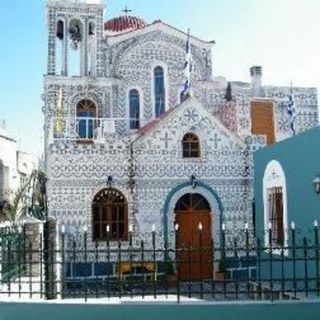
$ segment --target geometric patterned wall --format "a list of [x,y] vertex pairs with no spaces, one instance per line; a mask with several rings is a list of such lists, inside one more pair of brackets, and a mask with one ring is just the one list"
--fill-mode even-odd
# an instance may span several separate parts
[[[213,67],[210,44],[191,37],[193,98],[180,105],[179,99],[183,81],[183,67],[185,56],[186,35],[179,31],[160,22],[155,23],[137,31],[118,37],[105,38],[103,31],[103,8],[99,5],[76,4],[71,1],[54,1],[48,6],[49,26],[49,46],[48,73],[44,81],[44,104],[47,168],[50,215],[66,225],[69,233],[76,234],[86,225],[91,233],[91,204],[95,194],[106,187],[108,175],[113,177],[113,187],[122,191],[129,203],[129,218],[134,228],[136,239],[142,238],[154,223],[157,227],[160,241],[172,231],[174,217],[168,196],[175,190],[192,191],[189,181],[192,174],[196,177],[199,192],[203,192],[211,203],[214,213],[214,239],[219,240],[220,225],[223,219],[232,236],[244,237],[242,230],[246,221],[252,226],[253,174],[253,152],[265,145],[265,137],[251,135],[250,108],[252,89],[250,84],[232,82],[232,101],[226,101],[225,97],[227,86],[212,80]],[[56,108],[60,90],[62,90],[62,116],[74,119],[78,102],[84,98],[93,100],[98,107],[98,117],[128,118],[128,91],[133,88],[138,89],[141,97],[141,123],[148,126],[138,132],[129,132],[128,121],[118,122],[115,134],[109,134],[104,144],[81,145],[73,142],[52,142],[52,118],[58,114]],[[57,75],[55,68],[55,23],[58,16],[83,19],[95,19],[97,23],[97,37],[96,76],[74,77]],[[297,132],[316,126],[318,117],[316,89],[293,88],[297,104]],[[280,140],[290,135],[286,111],[289,88],[264,86],[265,97],[275,99],[276,137]],[[153,84],[152,76],[153,68],[158,65],[164,66],[166,77],[166,111],[172,110],[158,121],[154,121]],[[181,147],[182,136],[188,132],[194,132],[199,136],[201,143],[201,159],[186,160],[182,158]]]

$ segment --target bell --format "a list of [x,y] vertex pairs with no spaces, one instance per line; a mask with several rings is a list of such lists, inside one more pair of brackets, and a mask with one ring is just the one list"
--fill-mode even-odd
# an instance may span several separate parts
[[69,29],[70,39],[75,42],[80,42],[82,38],[81,37],[80,27],[77,25],[73,26],[72,25]]
[[70,43],[70,45],[71,49],[76,50],[78,50],[78,46],[79,48],[78,43],[79,42],[71,40]]

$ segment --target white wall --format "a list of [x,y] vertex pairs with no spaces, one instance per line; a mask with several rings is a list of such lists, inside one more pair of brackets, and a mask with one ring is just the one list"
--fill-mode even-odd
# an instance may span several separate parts
[[3,186],[4,182],[1,176],[0,183],[0,190],[6,195],[15,192],[20,186],[20,181],[21,175],[30,175],[35,168],[35,164],[34,160],[32,156],[26,153],[19,151],[18,148],[17,142],[11,138],[1,129],[0,136],[0,166],[8,168],[8,181],[7,186]]

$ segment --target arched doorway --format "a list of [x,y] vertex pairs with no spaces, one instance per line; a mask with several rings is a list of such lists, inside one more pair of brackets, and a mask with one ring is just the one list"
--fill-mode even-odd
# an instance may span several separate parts
[[128,238],[128,204],[126,199],[124,195],[118,190],[112,188],[108,188],[100,191],[94,198],[92,205],[93,221],[93,240],[98,241],[106,240],[106,231],[108,225],[110,229],[109,239],[110,241],[127,240]]
[[179,225],[179,228],[176,234],[176,244],[178,251],[177,257],[178,261],[178,275],[181,280],[189,280],[212,279],[213,275],[212,228],[211,208],[207,200],[201,195],[197,193],[188,193],[181,197],[176,204],[175,209],[175,223]]

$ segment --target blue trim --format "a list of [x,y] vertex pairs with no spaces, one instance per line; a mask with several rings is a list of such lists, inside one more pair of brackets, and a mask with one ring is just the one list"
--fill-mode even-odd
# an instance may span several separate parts
[[[189,181],[188,181],[177,186],[171,190],[167,197],[163,208],[164,220],[164,239],[167,243],[168,239],[168,214],[169,204],[175,194],[180,190],[186,187],[188,187],[192,185],[193,184]],[[204,183],[199,181],[196,181],[196,187],[199,186],[205,189],[210,192],[218,203],[220,214],[220,229],[221,229],[223,210],[223,206],[221,200],[218,195],[211,187]]]

